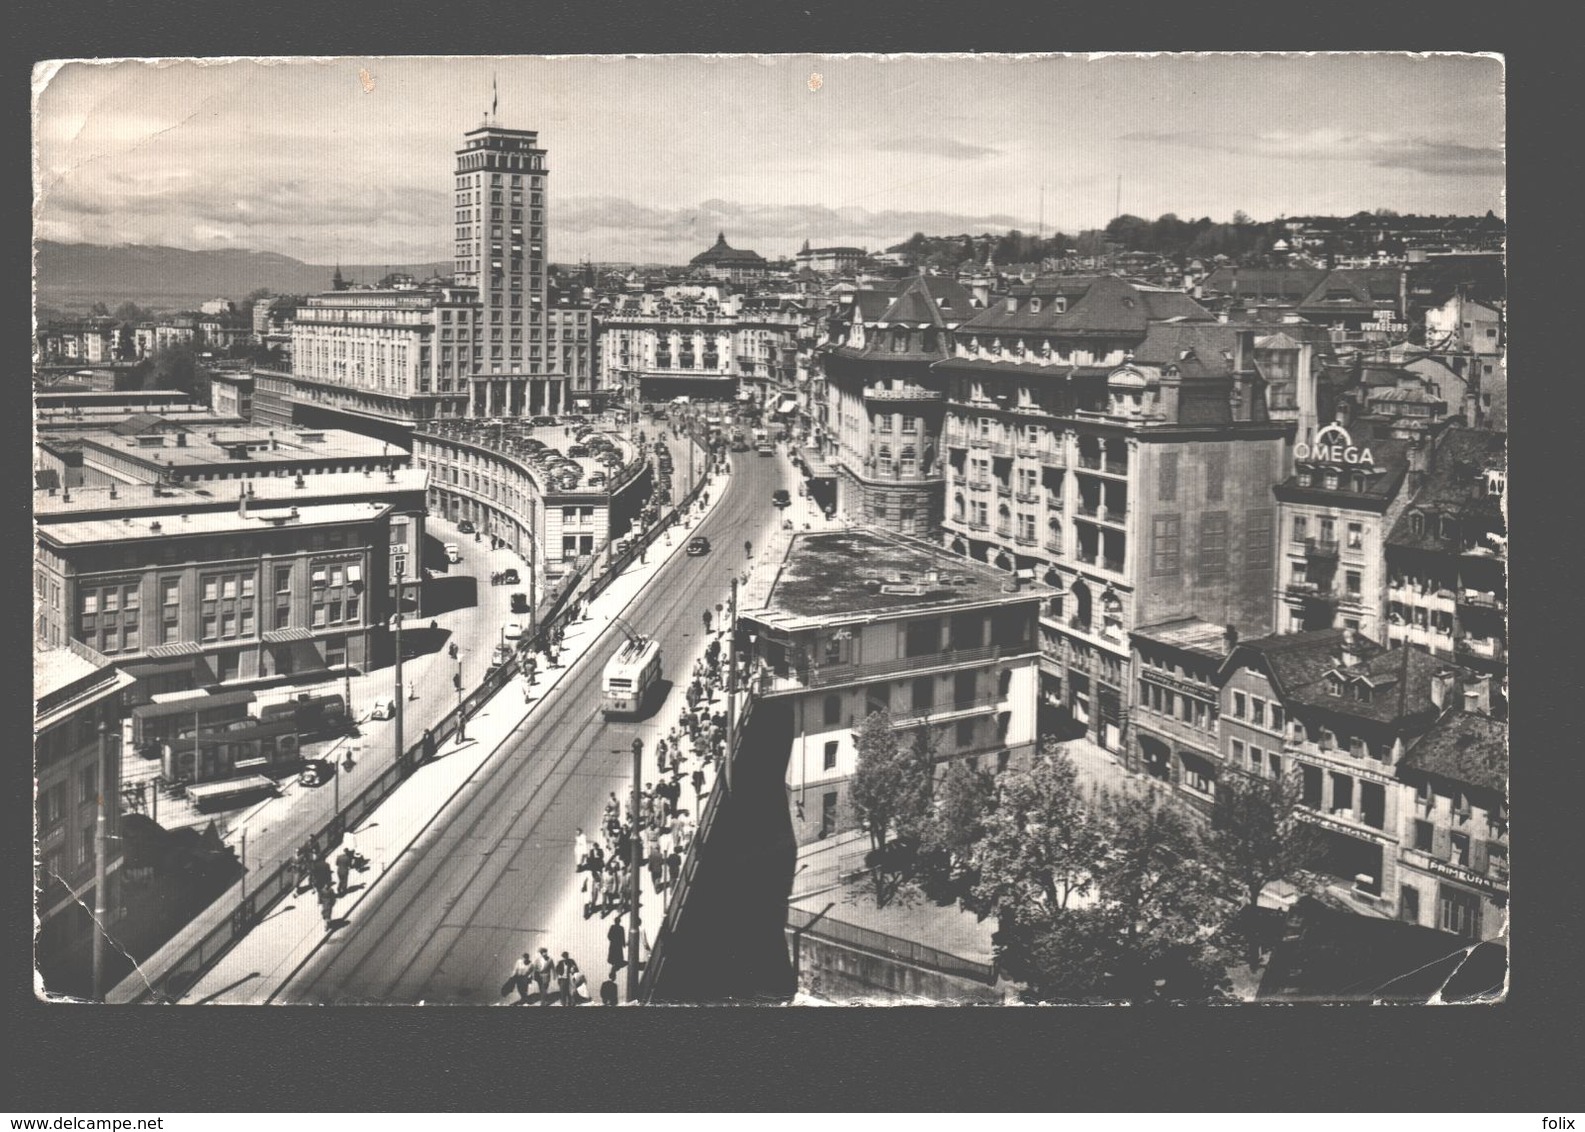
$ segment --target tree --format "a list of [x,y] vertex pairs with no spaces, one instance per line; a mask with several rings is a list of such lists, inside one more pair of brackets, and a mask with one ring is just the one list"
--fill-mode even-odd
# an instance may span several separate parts
[[118,305],[114,312],[114,318],[124,322],[135,322],[147,319],[150,315],[145,310],[129,300]]
[[1003,926],[1018,920],[1051,920],[1069,908],[1076,897],[1088,896],[1094,884],[1104,846],[1094,814],[1079,791],[1076,769],[1070,757],[1053,743],[1037,757],[1029,771],[1007,771],[1001,776],[996,806],[984,819],[984,830],[971,858],[977,877],[963,905],[982,919],[996,915]]
[[[871,839],[872,850],[869,856],[878,908],[884,905],[911,865],[912,841],[929,806],[932,769],[928,761],[929,739],[916,737],[906,746],[899,741],[889,712],[882,709],[869,714],[856,730],[857,764],[850,785],[850,802]],[[904,841],[888,846],[888,837],[897,833]]]
[[207,401],[207,391],[199,388],[207,379],[207,374],[198,364],[195,352],[190,343],[179,343],[157,350],[148,361],[149,365],[142,375],[142,389],[170,389],[179,390],[198,400]]
[[1230,890],[1223,876],[1207,863],[1198,830],[1180,810],[1149,792],[1127,792],[1108,796],[1101,801],[1107,851],[1098,878],[1098,896],[1108,915],[1113,953],[1110,968],[1112,996],[1135,1003],[1159,998],[1198,999],[1213,996],[1225,986],[1225,959],[1214,930],[1227,920]]
[[245,302],[251,303],[271,298],[272,292],[268,287],[259,287],[250,292],[247,296]]
[[106,304],[101,301],[93,303],[90,309],[89,314],[94,317],[108,317],[110,312]]
[[1247,905],[1254,907],[1268,884],[1283,880],[1296,880],[1316,866],[1324,846],[1318,827],[1299,818],[1300,782],[1296,771],[1290,770],[1288,774],[1274,779],[1240,773],[1226,773],[1218,779],[1208,844],[1223,871],[1237,884]]
[[966,875],[970,884],[975,874],[972,865],[974,850],[984,839],[987,821],[996,805],[995,779],[991,774],[972,768],[966,760],[958,759],[949,763],[933,791],[931,809],[922,825],[921,854],[939,858],[940,867],[950,880]]
[[1244,211],[1240,209],[1234,212],[1232,219],[1232,225],[1241,227],[1252,225],[1254,222],[1250,216]]

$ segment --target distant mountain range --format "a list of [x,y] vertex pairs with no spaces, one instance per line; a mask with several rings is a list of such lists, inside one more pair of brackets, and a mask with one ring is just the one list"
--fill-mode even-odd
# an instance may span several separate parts
[[[113,309],[126,300],[150,310],[187,310],[216,297],[240,303],[252,292],[263,287],[276,294],[307,294],[330,290],[336,265],[309,264],[285,255],[239,249],[191,250],[157,246],[131,245],[109,246],[41,240],[36,243],[36,287],[39,304],[62,309],[86,309],[98,301]],[[417,264],[341,265],[342,275],[350,281],[374,283],[392,271],[404,271],[419,279],[452,272],[449,261]]]

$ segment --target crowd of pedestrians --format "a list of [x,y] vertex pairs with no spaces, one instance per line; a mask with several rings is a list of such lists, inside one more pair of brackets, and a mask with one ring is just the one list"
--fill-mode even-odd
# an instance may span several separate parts
[[317,836],[311,835],[299,848],[293,862],[297,877],[295,892],[300,895],[308,891],[314,891],[327,932],[333,928],[335,901],[350,892],[349,882],[353,871],[361,871],[367,867],[367,860],[358,852],[353,834],[349,833],[343,837],[341,851],[331,860],[321,852]]

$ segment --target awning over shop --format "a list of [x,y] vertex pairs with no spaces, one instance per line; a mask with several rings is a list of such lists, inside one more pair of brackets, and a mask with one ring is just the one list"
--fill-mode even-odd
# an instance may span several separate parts
[[160,662],[144,662],[125,665],[122,670],[128,675],[140,680],[180,672],[193,672],[193,665],[190,658]]
[[163,644],[150,647],[147,652],[150,659],[159,660],[177,657],[189,657],[202,655],[203,649],[197,642],[178,642],[169,644]]
[[837,475],[836,466],[825,460],[817,457],[805,457],[805,463],[812,479],[835,479]]
[[203,712],[222,707],[253,703],[257,699],[253,692],[244,689],[225,692],[190,696],[185,698],[141,705],[133,708],[131,713],[134,720],[145,720]]
[[313,640],[313,634],[309,629],[301,627],[291,627],[289,628],[267,631],[263,635],[263,641],[268,644],[282,644]]

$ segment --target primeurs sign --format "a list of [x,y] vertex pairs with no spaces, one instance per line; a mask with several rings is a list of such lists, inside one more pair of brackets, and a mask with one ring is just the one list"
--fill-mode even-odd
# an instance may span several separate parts
[[1294,446],[1295,460],[1312,463],[1364,465],[1374,466],[1375,461],[1369,448],[1356,446],[1349,433],[1339,424],[1334,423],[1320,429],[1312,443],[1299,442]]

